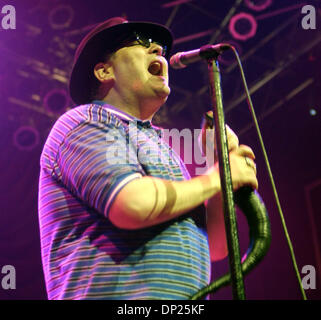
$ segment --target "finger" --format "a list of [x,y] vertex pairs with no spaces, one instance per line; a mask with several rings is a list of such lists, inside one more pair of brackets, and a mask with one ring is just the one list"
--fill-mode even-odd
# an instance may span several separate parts
[[227,125],[226,126],[226,130],[228,138],[230,136],[234,136],[238,141],[238,138],[235,132]]
[[257,181],[256,177],[252,177],[254,178],[250,178],[248,183],[248,187],[249,186],[254,190],[258,190],[258,179]]
[[[256,176],[254,173],[253,169],[248,167],[248,169],[242,173],[245,175],[242,180],[243,181],[237,181],[236,184],[233,185],[234,189],[234,191],[240,188],[241,187],[248,186],[252,188],[253,190],[257,190],[258,188],[258,181]],[[232,174],[232,180],[234,183],[234,179]]]
[[237,136],[231,128],[227,125],[226,126],[227,137],[228,145],[229,152],[230,152],[238,148],[239,146],[239,140]]
[[255,173],[255,169],[248,167],[248,169],[245,174],[246,174],[246,183],[243,185],[247,185],[251,187],[255,190],[258,189],[258,181]]
[[235,151],[238,155],[245,157],[248,157],[254,160],[255,158],[255,156],[253,150],[248,146],[244,145],[240,145]]
[[[234,149],[239,146],[239,140],[237,136],[233,130],[227,125],[226,126],[226,131],[227,139],[229,146],[229,152],[232,146]],[[214,139],[215,133],[215,129],[212,127],[211,127],[206,124],[205,125],[202,129],[202,131],[206,131],[206,135],[210,136],[213,140]]]
[[244,159],[247,165],[248,166],[254,170],[255,176],[257,172],[256,168],[256,165],[254,161],[250,158],[249,157],[245,157]]

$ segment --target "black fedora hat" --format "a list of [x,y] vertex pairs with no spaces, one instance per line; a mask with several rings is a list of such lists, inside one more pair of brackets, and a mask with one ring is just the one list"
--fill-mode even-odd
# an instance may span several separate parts
[[117,46],[120,38],[130,34],[133,32],[142,32],[146,34],[155,41],[163,44],[167,47],[166,56],[167,60],[173,41],[173,36],[170,30],[159,24],[144,22],[129,22],[123,18],[119,17],[115,17],[101,23],[86,35],[77,48],[71,73],[69,83],[70,96],[76,104],[85,104],[91,102],[91,83],[94,77],[93,70],[94,66],[103,59],[107,52],[112,52]]

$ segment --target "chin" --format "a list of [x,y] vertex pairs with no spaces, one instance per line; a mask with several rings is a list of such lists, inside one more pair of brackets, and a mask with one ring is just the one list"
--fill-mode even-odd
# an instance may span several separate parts
[[159,107],[166,103],[167,99],[168,99],[169,93],[167,94],[159,95],[157,101],[158,99],[158,103]]
[[155,109],[155,112],[166,102],[171,91],[169,87],[167,85],[163,85],[162,87],[153,88],[153,91],[151,95],[145,95],[145,97],[146,101],[149,106],[149,108]]
[[166,100],[164,102],[166,101],[171,91],[169,87],[166,85],[167,86],[163,86],[160,90],[156,90],[157,96]]

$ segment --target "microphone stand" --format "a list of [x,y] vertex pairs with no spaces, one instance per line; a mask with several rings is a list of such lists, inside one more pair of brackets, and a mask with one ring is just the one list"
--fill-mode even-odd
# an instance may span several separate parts
[[214,119],[218,158],[223,200],[224,216],[226,233],[229,256],[229,262],[232,285],[233,299],[238,300],[245,300],[244,282],[243,277],[239,244],[236,218],[233,194],[232,182],[230,169],[228,148],[223,107],[220,70],[217,59],[220,53],[216,50],[213,50],[213,46],[209,45],[201,47],[201,57],[207,59],[209,76],[210,88],[213,112]]

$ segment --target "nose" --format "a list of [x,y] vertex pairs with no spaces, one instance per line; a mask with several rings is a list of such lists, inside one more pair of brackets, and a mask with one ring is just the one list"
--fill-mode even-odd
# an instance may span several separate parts
[[151,47],[150,45],[148,52],[151,54],[155,53],[156,54],[162,56],[163,52],[163,50],[162,46],[156,43],[151,43]]

